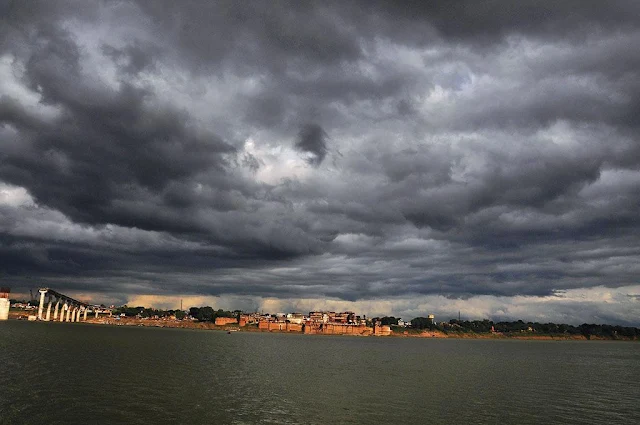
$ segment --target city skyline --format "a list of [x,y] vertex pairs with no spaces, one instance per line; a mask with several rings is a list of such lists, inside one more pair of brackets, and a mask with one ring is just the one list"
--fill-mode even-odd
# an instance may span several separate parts
[[251,311],[360,311],[372,316],[417,317],[428,313],[445,318],[462,310],[468,319],[640,325],[640,51],[640,4],[633,2],[458,2],[441,4],[380,2],[152,2],[129,1],[7,1],[0,6],[0,286],[12,287],[12,296],[26,297],[31,289],[47,286],[84,301],[169,308],[192,305]]

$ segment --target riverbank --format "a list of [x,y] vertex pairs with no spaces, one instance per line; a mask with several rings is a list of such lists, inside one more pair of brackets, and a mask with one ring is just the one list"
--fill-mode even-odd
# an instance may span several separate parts
[[[434,338],[449,339],[504,339],[527,340],[589,340],[583,335],[560,334],[554,335],[549,334],[547,335],[533,334],[529,333],[507,334],[495,332],[491,333],[462,333],[454,332],[446,333],[438,331],[422,331],[424,332],[405,333],[407,334],[394,332],[389,336],[394,337]],[[619,338],[618,340],[630,340],[630,339]],[[606,340],[616,340],[618,339],[605,339]],[[598,338],[591,338],[592,341]]]
[[[627,337],[608,338],[599,337],[591,335],[589,339],[583,334],[534,334],[529,332],[508,334],[496,332],[488,333],[474,333],[431,331],[403,330],[394,330],[391,334],[385,337],[394,338],[423,338],[446,339],[459,339],[536,340],[571,341],[604,340],[627,341],[638,341]],[[218,326],[210,322],[199,322],[190,320],[160,319],[147,319],[120,317],[101,317],[88,319],[78,323],[86,323],[113,326],[129,326],[170,328],[204,330],[211,330],[241,332],[276,333],[289,333],[298,334],[302,332],[291,332],[274,330],[268,331],[259,329],[256,325],[249,325],[241,327],[237,325],[230,325]],[[19,312],[10,312],[9,320],[27,320],[27,316]]]

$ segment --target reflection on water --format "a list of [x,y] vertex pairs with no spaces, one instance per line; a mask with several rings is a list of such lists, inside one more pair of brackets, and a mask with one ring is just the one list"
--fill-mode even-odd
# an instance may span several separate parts
[[442,340],[237,333],[175,329],[111,327],[97,325],[0,321],[0,424],[63,424],[82,423],[147,424],[152,423],[191,424],[219,423],[238,424],[537,424],[545,423],[606,424],[640,424],[640,344],[631,342],[588,342],[465,340]]

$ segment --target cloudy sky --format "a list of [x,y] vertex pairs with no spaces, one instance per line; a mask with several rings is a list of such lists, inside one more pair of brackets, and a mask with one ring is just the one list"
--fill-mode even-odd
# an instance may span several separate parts
[[43,285],[92,301],[175,307],[179,304],[269,310],[351,309],[363,314],[395,314],[407,319],[434,312],[440,320],[461,315],[468,319],[523,320],[640,324],[640,1],[537,1],[367,2],[40,1],[0,1],[0,283],[19,295]]

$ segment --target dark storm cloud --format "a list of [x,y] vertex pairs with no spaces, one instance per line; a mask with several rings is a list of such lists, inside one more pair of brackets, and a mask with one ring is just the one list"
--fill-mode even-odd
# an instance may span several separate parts
[[429,2],[412,2],[400,5],[384,1],[375,2],[378,12],[370,15],[363,21],[378,25],[378,31],[396,38],[422,43],[431,41],[433,35],[423,29],[432,28],[437,35],[447,40],[488,46],[512,35],[518,35],[548,39],[555,41],[559,38],[575,38],[580,41],[584,35],[600,30],[609,31],[637,28],[637,18],[640,8],[637,4],[623,0],[609,2],[605,8],[598,1],[584,1],[576,0],[560,2],[542,2],[535,0],[527,0],[516,3],[498,0],[481,1],[463,0],[440,4]]
[[307,160],[310,164],[317,166],[321,164],[327,153],[327,147],[326,143],[327,135],[320,125],[314,124],[307,124],[302,127],[298,134],[298,137],[295,144],[295,148],[300,152],[307,153],[311,155]]
[[344,25],[335,7],[321,4],[281,2],[259,3],[243,5],[230,1],[204,4],[198,1],[188,1],[178,4],[170,1],[138,3],[145,15],[156,25],[155,30],[163,30],[177,49],[194,63],[217,65],[229,57],[237,59],[245,55],[250,55],[246,61],[235,61],[230,65],[249,72],[256,65],[266,65],[273,70],[281,70],[291,58],[303,62],[333,63],[345,59],[357,58],[360,54],[360,47],[349,25]]
[[[637,285],[640,194],[640,142],[637,135],[640,99],[639,6],[632,2],[496,2],[461,1],[445,3],[341,2],[299,3],[71,1],[13,2],[0,7],[0,279],[24,282],[24,275],[74,290],[90,287],[99,292],[229,295],[287,298],[334,298],[354,301],[443,296],[447,300],[481,297],[552,296],[560,291]],[[622,315],[593,312],[623,322],[635,304]]]
[[[1,168],[2,177],[10,183],[25,184],[22,170],[29,169],[29,187],[38,200],[84,221],[102,222],[106,218],[100,216],[100,210],[107,214],[106,210],[114,199],[125,197],[137,189],[159,194],[172,181],[178,181],[199,172],[222,169],[224,162],[223,154],[234,150],[213,134],[198,134],[189,127],[189,118],[184,113],[169,106],[153,105],[153,93],[122,82],[116,90],[92,85],[80,71],[78,48],[69,35],[56,29],[40,32],[35,40],[41,45],[31,56],[26,65],[26,79],[29,85],[40,93],[44,103],[60,107],[60,117],[54,122],[37,127],[16,116],[15,99],[3,98],[4,113],[0,119],[25,131],[21,149],[6,156]],[[47,159],[55,156],[62,157],[62,164]]]

